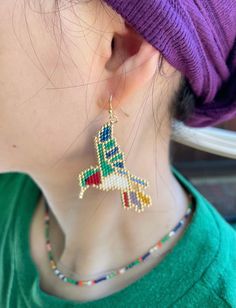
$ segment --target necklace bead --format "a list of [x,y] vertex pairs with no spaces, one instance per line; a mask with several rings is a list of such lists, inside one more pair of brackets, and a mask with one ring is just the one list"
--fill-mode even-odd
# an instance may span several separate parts
[[182,219],[178,222],[174,228],[160,240],[143,255],[139,257],[127,265],[117,270],[110,271],[109,273],[100,277],[96,279],[90,280],[77,280],[67,276],[60,271],[57,267],[57,264],[53,256],[51,243],[49,237],[50,232],[49,231],[50,220],[49,215],[49,207],[45,199],[45,214],[44,218],[45,228],[45,244],[48,256],[50,266],[53,272],[58,278],[66,283],[68,283],[79,286],[91,286],[101,282],[107,280],[111,279],[119,275],[123,274],[130,269],[148,260],[153,253],[162,248],[163,244],[176,234],[176,233],[184,224],[184,222],[188,217],[192,211],[193,207],[193,197],[189,193],[189,202],[187,210],[185,214]]

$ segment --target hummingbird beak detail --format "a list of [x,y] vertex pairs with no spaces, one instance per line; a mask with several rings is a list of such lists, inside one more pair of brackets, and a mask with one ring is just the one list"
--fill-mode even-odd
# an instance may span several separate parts
[[85,191],[86,191],[89,186],[84,186],[86,187],[81,187],[81,190],[79,194],[79,199],[82,199]]

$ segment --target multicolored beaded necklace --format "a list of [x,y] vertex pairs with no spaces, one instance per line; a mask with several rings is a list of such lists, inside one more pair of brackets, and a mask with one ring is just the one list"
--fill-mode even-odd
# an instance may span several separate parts
[[176,233],[184,224],[184,223],[192,211],[193,207],[193,197],[188,192],[189,202],[188,207],[186,212],[182,219],[177,223],[175,227],[160,240],[143,255],[139,257],[132,262],[125,266],[116,270],[111,271],[107,274],[92,280],[76,280],[69,277],[65,275],[57,268],[57,264],[53,257],[51,244],[49,238],[49,225],[50,221],[49,216],[49,207],[45,199],[45,216],[44,220],[45,226],[45,231],[46,247],[51,268],[53,272],[58,278],[67,283],[79,286],[91,286],[103,281],[114,278],[116,276],[124,273],[130,269],[146,261],[153,253],[161,248],[163,244],[176,234]]

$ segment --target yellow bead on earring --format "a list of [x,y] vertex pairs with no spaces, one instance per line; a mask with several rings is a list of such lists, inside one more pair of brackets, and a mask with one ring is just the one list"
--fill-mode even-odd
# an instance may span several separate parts
[[77,177],[81,190],[79,196],[80,199],[82,199],[85,191],[90,187],[95,187],[104,191],[115,190],[119,190],[121,194],[121,200],[123,208],[127,210],[133,208],[138,212],[143,212],[145,207],[149,207],[152,203],[151,196],[144,194],[143,190],[148,187],[149,183],[147,181],[133,175],[130,172],[125,166],[125,157],[118,144],[116,138],[113,137],[113,125],[118,122],[117,116],[114,115],[111,102],[112,102],[112,96],[110,96],[109,105],[109,121],[103,125],[94,138],[95,147],[98,161],[98,165],[94,167],[93,166],[81,172]]

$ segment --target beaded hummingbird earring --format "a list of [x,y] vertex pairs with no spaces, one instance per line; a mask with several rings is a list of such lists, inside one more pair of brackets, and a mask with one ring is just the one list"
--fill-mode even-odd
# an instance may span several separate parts
[[117,116],[114,115],[111,102],[112,102],[112,96],[110,96],[109,105],[109,121],[103,125],[94,138],[95,147],[97,156],[98,164],[97,166],[91,166],[79,174],[77,178],[81,189],[79,196],[80,199],[82,199],[86,190],[90,187],[96,187],[96,188],[104,191],[115,190],[119,190],[121,195],[121,202],[124,209],[133,209],[138,212],[143,212],[145,207],[149,207],[152,203],[151,196],[144,194],[143,190],[150,184],[147,181],[133,175],[130,172],[125,166],[125,157],[119,146],[115,137],[113,137],[113,125],[118,122]]

